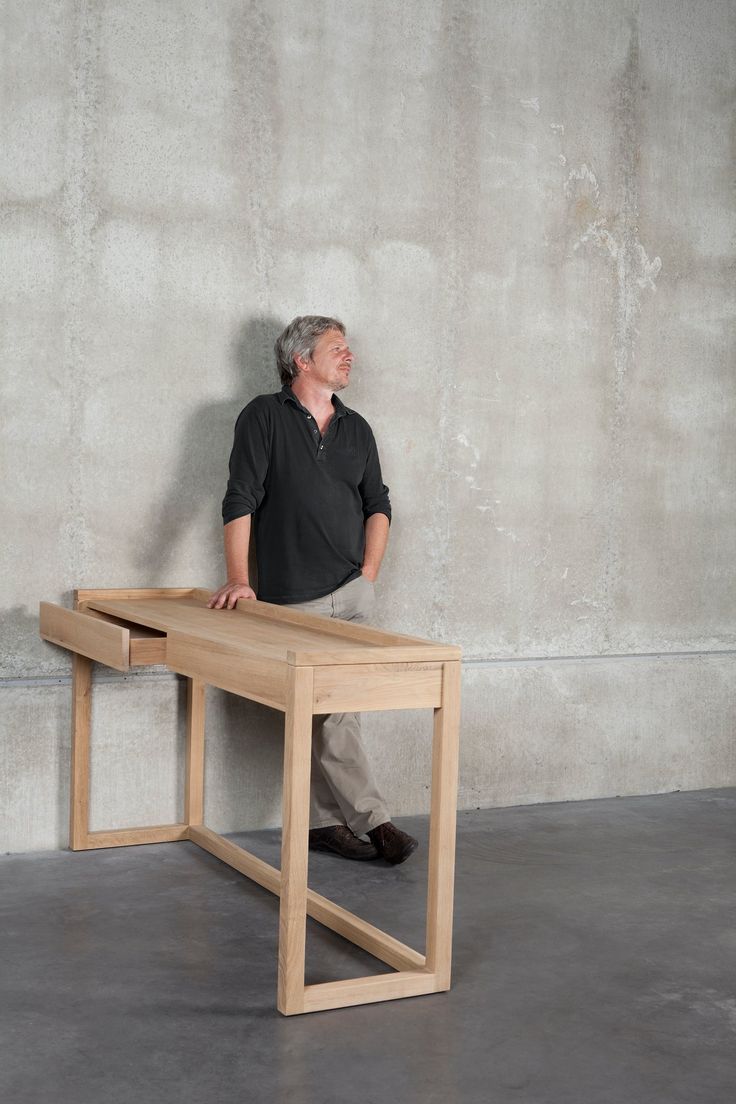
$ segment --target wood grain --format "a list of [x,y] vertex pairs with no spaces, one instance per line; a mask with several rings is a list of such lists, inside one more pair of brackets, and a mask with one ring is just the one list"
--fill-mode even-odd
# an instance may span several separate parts
[[87,605],[81,605],[80,610],[86,616],[111,624],[117,625],[128,630],[130,639],[130,651],[129,658],[131,666],[165,664],[166,658],[166,634],[159,630],[127,621],[109,614],[100,612]]
[[43,639],[118,670],[125,671],[129,669],[130,639],[129,629],[91,617],[85,613],[67,609],[51,603],[40,602],[40,634]]
[[205,724],[205,699],[206,685],[199,679],[187,678],[187,722],[185,784],[184,821],[189,825],[202,825],[204,810]]
[[189,831],[189,839],[200,847],[261,886],[278,896],[280,892],[281,875],[278,869],[265,862],[230,840],[204,826],[191,825]]
[[168,633],[176,632],[238,646],[259,656],[300,666],[331,665],[338,663],[442,661],[461,657],[456,646],[417,641],[349,622],[343,622],[290,610],[287,617],[281,608],[264,603],[246,603],[246,612],[241,611],[239,602],[237,611],[209,610],[204,599],[190,595],[174,599],[98,600],[89,603],[89,608]]
[[432,973],[424,971],[401,971],[401,972],[305,986],[302,1008],[294,1011],[312,1012],[428,994],[437,991],[437,981]]
[[307,891],[307,913],[312,918],[397,970],[412,970],[423,969],[425,965],[425,956],[359,917],[312,890]]
[[338,712],[371,711],[389,709],[432,708],[440,705],[442,698],[442,663],[377,663],[333,666],[320,666],[314,668],[314,712],[318,714]]
[[[425,960],[423,955],[349,911],[312,890],[307,889],[307,914],[316,921],[398,970],[415,970],[424,968]],[[280,895],[281,885],[281,874],[278,869],[266,863],[232,841],[203,826],[191,826],[189,836],[190,840],[275,895]]]
[[87,833],[84,849],[95,849],[131,846],[180,841],[188,839],[188,826],[184,824],[172,824],[97,831]]
[[[382,645],[427,644],[427,640],[407,635],[395,633],[364,624],[359,624],[335,618],[317,617],[324,625],[324,632],[334,637],[346,639],[353,642]],[[236,604],[237,612],[251,617],[265,619],[274,622],[291,624],[298,627],[313,627],[316,615],[299,610],[260,601],[241,599]]]
[[131,630],[130,643],[130,666],[162,665],[166,663],[166,636],[162,634],[153,634],[149,636],[142,636]]
[[432,780],[428,877],[426,954],[428,969],[436,973],[439,989],[445,990],[450,988],[452,940],[458,765],[461,671],[459,662],[444,664],[442,706],[435,711],[432,760]]
[[87,845],[89,818],[91,682],[92,660],[75,652],[72,657],[72,710],[70,796],[70,848],[75,851],[85,849]]
[[313,672],[311,668],[289,668],[285,720],[282,817],[281,882],[279,921],[278,1008],[284,1015],[299,1012],[303,1006],[305,958],[307,876],[312,720]]
[[228,641],[222,642],[184,634],[178,631],[169,633],[167,640],[167,664],[172,670],[220,688],[283,711],[285,707],[288,665],[255,654],[252,650],[233,645]]
[[73,594],[76,608],[87,602],[97,600],[133,600],[151,598],[178,598],[191,596],[194,592],[194,588],[112,588],[98,589],[74,589]]
[[366,663],[420,663],[424,661],[437,661],[459,659],[458,649],[453,646],[443,646],[428,642],[423,645],[350,646],[346,640],[344,647],[309,651],[288,649],[286,653],[287,662],[296,666],[348,665]]

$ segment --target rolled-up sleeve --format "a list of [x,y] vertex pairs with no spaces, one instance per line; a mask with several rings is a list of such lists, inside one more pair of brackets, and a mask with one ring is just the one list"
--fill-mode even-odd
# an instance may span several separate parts
[[378,451],[373,434],[369,430],[370,436],[366,465],[363,477],[359,485],[359,489],[362,500],[364,520],[375,513],[383,513],[391,521],[391,506],[389,496],[389,489],[383,482]]
[[234,441],[229,464],[229,478],[222,508],[223,523],[227,524],[240,517],[253,514],[261,504],[265,493],[265,484],[269,461],[269,428],[267,412],[257,400],[253,400],[240,414],[235,425]]

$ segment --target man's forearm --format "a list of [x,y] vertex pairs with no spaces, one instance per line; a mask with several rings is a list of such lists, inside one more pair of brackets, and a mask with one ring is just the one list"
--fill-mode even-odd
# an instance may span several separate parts
[[224,526],[224,543],[228,582],[249,583],[249,572],[248,565],[251,525],[251,515],[246,515],[235,519]]
[[386,549],[389,533],[389,519],[385,514],[377,513],[369,516],[365,522],[365,550],[362,568],[363,573],[371,582],[376,578]]

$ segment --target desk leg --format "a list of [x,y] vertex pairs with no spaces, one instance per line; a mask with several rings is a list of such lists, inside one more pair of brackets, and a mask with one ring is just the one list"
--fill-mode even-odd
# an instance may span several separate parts
[[195,678],[187,678],[187,732],[184,822],[188,825],[199,826],[203,824],[204,806],[204,745],[205,723],[205,696],[206,684]]
[[313,668],[289,666],[288,674],[285,721],[281,863],[281,880],[278,985],[278,1010],[286,1015],[303,1012],[304,1008],[309,809],[313,691]]
[[91,683],[92,660],[73,652],[72,659],[72,711],[70,797],[70,846],[72,850],[86,849],[89,824],[90,760],[90,741]]
[[433,743],[427,914],[426,969],[437,976],[437,991],[449,989],[451,969],[455,845],[456,827],[461,662],[445,662],[443,666],[442,706],[435,710]]

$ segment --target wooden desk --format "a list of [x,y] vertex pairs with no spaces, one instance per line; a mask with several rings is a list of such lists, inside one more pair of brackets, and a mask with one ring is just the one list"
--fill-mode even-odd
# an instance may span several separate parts
[[[235,611],[208,610],[209,592],[196,589],[160,590],[78,590],[73,610],[41,602],[40,631],[43,638],[73,651],[70,845],[73,850],[190,840],[280,897],[278,1010],[288,1015],[443,991],[450,987],[460,684],[460,649],[334,619],[327,619],[265,603],[240,600]],[[429,865],[425,954],[419,953],[308,888],[307,877],[312,715],[324,713],[425,707],[434,709]],[[171,825],[89,832],[89,745],[91,670],[93,660],[122,671],[137,665],[164,664],[188,679],[186,772],[183,822]],[[281,871],[273,867],[203,825],[205,690],[208,684],[279,709],[285,714]],[[394,968],[393,973],[304,986],[306,916],[308,915]]]

